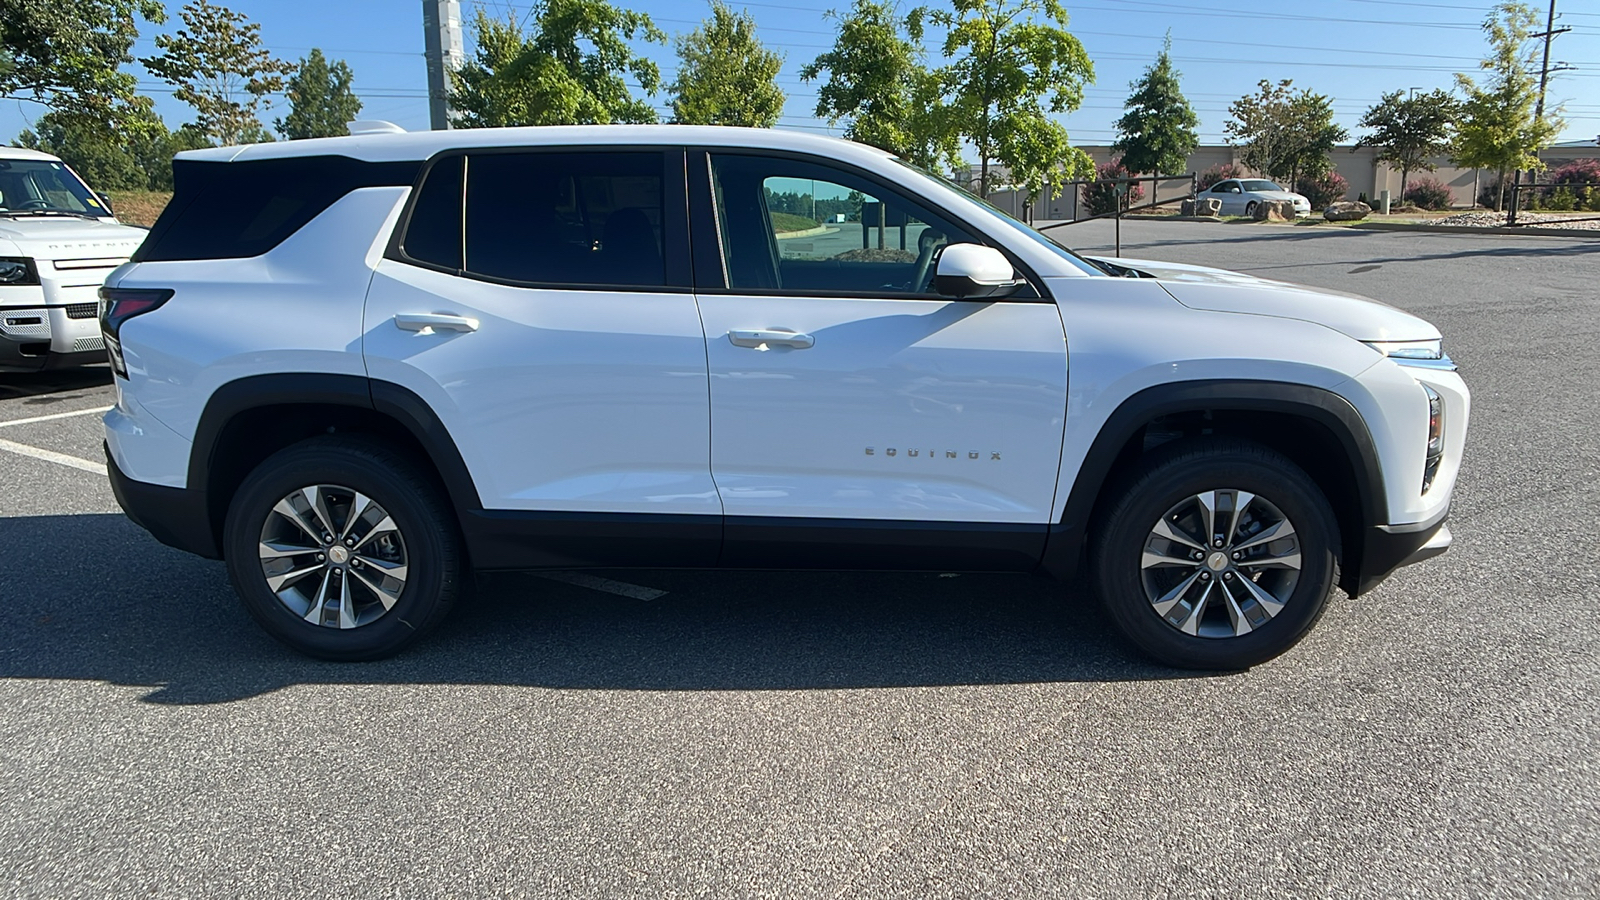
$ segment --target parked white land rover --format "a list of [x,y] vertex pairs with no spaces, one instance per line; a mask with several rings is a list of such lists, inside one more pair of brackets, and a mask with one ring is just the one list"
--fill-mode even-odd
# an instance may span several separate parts
[[1233,668],[1269,659],[1294,644],[1316,620],[1335,587],[1359,595],[1399,566],[1443,552],[1451,540],[1444,523],[1467,429],[1469,395],[1428,322],[1372,301],[1209,269],[1078,256],[967,195],[870,147],[789,132],[679,126],[610,126],[374,134],[182,153],[174,164],[178,193],[136,256],[107,280],[100,313],[119,396],[105,419],[112,484],[127,514],[169,545],[225,561],[248,610],[274,636],[308,654],[337,659],[379,658],[416,638],[448,612],[470,570],[644,566],[1087,572],[1118,624],[1140,648],[1179,667]]
[[29,149],[0,147],[0,372],[35,371],[43,368],[105,361],[105,353],[96,317],[97,291],[107,274],[127,260],[148,232],[119,224],[103,197],[96,194],[59,158]]

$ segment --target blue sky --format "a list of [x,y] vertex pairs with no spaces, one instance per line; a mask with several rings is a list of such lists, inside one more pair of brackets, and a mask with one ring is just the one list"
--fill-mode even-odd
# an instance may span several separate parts
[[[1338,121],[1355,133],[1360,114],[1387,90],[1452,86],[1454,71],[1471,71],[1486,48],[1479,25],[1491,3],[1472,0],[1322,0],[1316,3],[1250,0],[1067,0],[1071,28],[1094,60],[1097,76],[1080,110],[1062,117],[1077,145],[1109,143],[1131,80],[1155,57],[1169,28],[1184,89],[1200,116],[1202,141],[1221,143],[1228,102],[1253,90],[1258,79],[1287,79],[1333,98]],[[262,41],[275,54],[294,61],[314,46],[354,67],[356,90],[366,104],[361,117],[388,119],[410,129],[427,128],[426,82],[420,2],[407,0],[223,0],[261,25]],[[764,42],[787,56],[779,80],[789,97],[780,126],[829,131],[813,114],[817,86],[799,81],[798,68],[831,46],[833,30],[827,11],[847,8],[848,0],[774,0],[731,5],[748,9]],[[1564,140],[1593,139],[1600,133],[1600,4],[1590,0],[1558,0],[1558,23],[1574,30],[1555,39],[1552,58],[1578,67],[1553,79],[1549,101],[1566,103]],[[687,33],[708,13],[706,0],[615,0],[651,15],[668,34]],[[173,127],[191,118],[190,108],[170,97],[170,88],[135,66],[141,88],[155,98],[157,110]],[[0,106],[0,138],[8,140],[45,110],[37,105],[9,101]],[[170,18],[164,26],[145,25],[134,55],[154,54],[153,34],[176,28],[179,3],[167,2]],[[657,60],[669,82],[675,62],[670,46],[640,44],[640,51]],[[486,2],[491,14],[526,16],[528,3]],[[267,123],[286,112],[281,100],[262,117]],[[470,21],[473,1],[464,0],[462,15]],[[664,110],[666,99],[658,93],[654,102]]]

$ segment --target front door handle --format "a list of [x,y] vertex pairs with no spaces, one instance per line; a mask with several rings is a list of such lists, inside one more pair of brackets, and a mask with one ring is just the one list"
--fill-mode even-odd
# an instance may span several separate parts
[[477,319],[451,314],[419,313],[401,313],[394,316],[394,321],[399,328],[426,334],[441,331],[473,332],[478,329],[479,323]]
[[729,341],[736,346],[765,350],[772,346],[784,346],[796,349],[806,349],[814,346],[815,341],[812,335],[777,329],[766,329],[762,330],[735,330],[728,333]]

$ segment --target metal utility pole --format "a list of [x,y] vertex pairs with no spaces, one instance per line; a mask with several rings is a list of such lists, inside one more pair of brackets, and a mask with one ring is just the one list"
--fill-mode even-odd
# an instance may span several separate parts
[[[1539,94],[1536,106],[1536,118],[1543,118],[1548,78],[1552,71],[1550,64],[1550,51],[1552,37],[1571,31],[1571,26],[1564,26],[1558,29],[1554,27],[1554,21],[1556,0],[1550,0],[1546,31],[1530,36],[1543,39],[1543,53],[1540,74]],[[1559,66],[1553,71],[1564,71],[1571,67]]]
[[448,105],[448,95],[450,87],[449,73],[458,71],[464,62],[464,53],[459,0],[422,0],[430,118],[430,128],[434,130],[448,130],[451,126],[451,112]]

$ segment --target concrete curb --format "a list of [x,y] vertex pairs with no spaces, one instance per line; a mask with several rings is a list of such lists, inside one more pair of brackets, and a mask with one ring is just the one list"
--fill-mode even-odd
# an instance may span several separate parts
[[1583,237],[1600,240],[1600,230],[1541,227],[1537,226],[1521,227],[1493,227],[1418,225],[1395,223],[1364,222],[1347,226],[1351,228],[1386,231],[1404,231],[1472,235],[1498,235],[1564,237]]
[[831,229],[825,225],[820,225],[814,228],[792,232],[778,232],[774,235],[776,239],[783,240],[814,236],[825,234],[839,229]]

